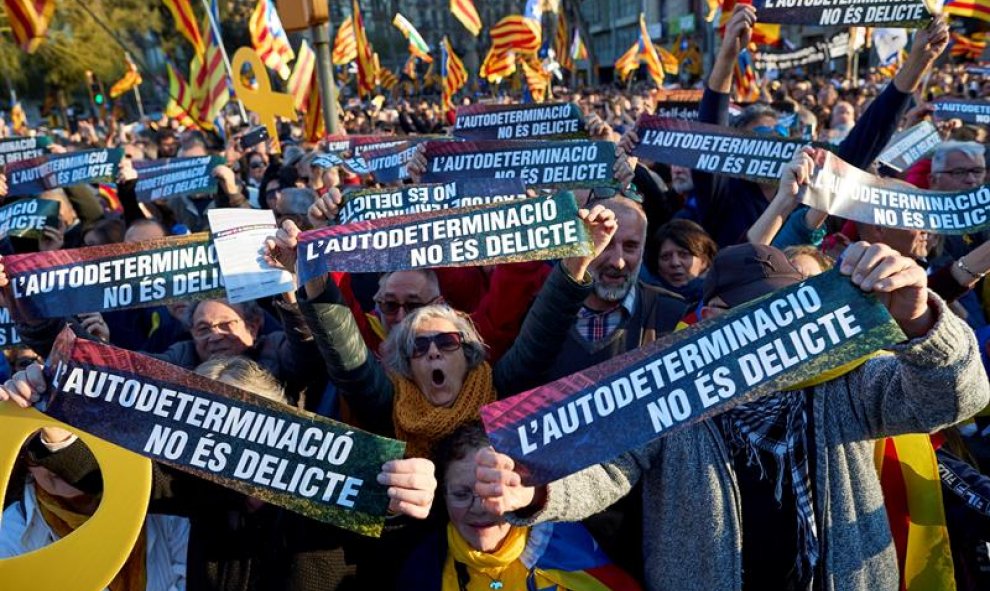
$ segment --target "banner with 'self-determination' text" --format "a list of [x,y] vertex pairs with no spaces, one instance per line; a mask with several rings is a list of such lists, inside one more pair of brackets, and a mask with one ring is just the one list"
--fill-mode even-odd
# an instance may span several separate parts
[[21,342],[15,323],[11,318],[9,310],[4,307],[0,307],[0,348],[6,349],[19,346]]
[[761,23],[824,26],[846,26],[867,25],[874,26],[898,24],[904,26],[919,25],[932,17],[925,0],[754,0],[753,4],[757,9],[758,18]]
[[568,140],[482,140],[459,142],[428,142],[425,146],[427,168],[421,180],[428,183],[475,178],[520,178],[526,187],[572,188],[614,185],[612,171],[615,160],[615,145],[608,141]]
[[452,210],[443,210],[334,226],[305,232],[298,237],[297,272],[301,283],[332,271],[353,272],[381,272],[425,268],[488,265],[533,260],[555,259],[591,254],[592,246],[586,227],[577,214],[578,210],[573,194],[565,191],[550,198],[524,200]]
[[833,270],[730,311],[726,314],[547,385],[482,407],[481,414],[493,446],[513,458],[526,485],[546,483],[618,456],[763,395],[794,385],[895,343],[906,338],[883,306]]
[[368,189],[346,193],[338,213],[338,222],[344,224],[425,212],[511,201],[528,197],[519,179],[491,179],[485,181],[488,185],[483,193],[477,193],[478,181],[456,181],[446,184],[405,185],[394,190],[384,189]]
[[56,188],[102,180],[112,180],[116,179],[119,163],[124,151],[118,148],[89,150],[45,155],[8,164],[4,168],[8,185],[8,197],[35,195],[44,191]]
[[367,151],[360,156],[367,164],[367,168],[374,176],[376,181],[382,183],[395,183],[409,179],[409,174],[406,166],[416,152],[416,144],[404,142],[392,147]]
[[843,161],[833,154],[828,154],[822,167],[816,169],[811,182],[799,195],[799,200],[810,207],[840,217],[860,222],[888,227],[926,231],[941,234],[968,234],[990,226],[990,184],[962,192],[941,192],[918,189],[900,182],[880,178],[859,169]]
[[932,102],[934,109],[934,117],[939,120],[959,119],[966,124],[975,124],[990,125],[990,101],[979,99],[968,100],[943,98]]
[[41,237],[42,231],[46,226],[56,228],[60,226],[59,212],[60,208],[59,202],[47,199],[29,198],[14,201],[0,208],[0,239],[7,237],[32,238],[36,239]]
[[659,117],[692,121],[698,121],[700,102],[703,96],[703,89],[678,89],[676,90],[658,90],[655,95],[656,105],[655,115]]
[[500,140],[546,138],[571,138],[586,137],[583,115],[577,105],[570,103],[545,103],[524,105],[493,105],[477,104],[459,107],[456,111],[456,119],[452,132],[453,136],[467,140]]
[[830,40],[820,42],[791,51],[761,51],[754,56],[754,69],[761,71],[773,70],[782,71],[824,62],[848,56],[849,33],[845,31],[833,36]]
[[51,384],[41,409],[51,417],[124,448],[241,493],[365,535],[380,536],[389,502],[386,488],[376,482],[384,462],[403,457],[404,443],[379,437],[209,379],[166,362],[101,343],[79,339],[67,326],[57,339],[46,368]]
[[82,313],[144,307],[168,303],[180,299],[204,299],[224,297],[223,281],[215,250],[208,233],[182,235],[135,243],[126,243],[4,256],[3,264],[10,281],[4,292],[7,304],[16,319],[59,318]]
[[52,144],[52,138],[48,136],[37,136],[35,137],[20,137],[8,138],[0,140],[0,166],[45,155],[47,152],[47,147]]
[[449,140],[450,138],[446,136],[432,135],[401,135],[397,136],[383,135],[357,135],[349,137],[349,146],[348,150],[351,156],[359,157],[370,151],[382,150],[395,147],[401,144],[409,143],[414,145],[428,141],[438,141]]
[[635,127],[639,140],[632,151],[632,155],[663,164],[675,165],[726,176],[756,180],[779,181],[784,167],[806,142],[771,136],[763,136],[710,124],[662,118],[643,114]]
[[942,140],[936,128],[931,122],[926,120],[895,135],[877,158],[877,163],[889,168],[898,173],[902,172],[910,167],[940,144]]
[[138,173],[138,177],[135,188],[136,198],[143,203],[185,195],[216,192],[218,181],[211,173],[215,167],[225,163],[224,158],[216,156],[203,156],[136,162],[134,166]]

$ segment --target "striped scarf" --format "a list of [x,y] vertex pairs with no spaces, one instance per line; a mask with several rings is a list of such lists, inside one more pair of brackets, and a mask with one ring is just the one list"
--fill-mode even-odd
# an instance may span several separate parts
[[787,393],[763,397],[747,404],[738,406],[723,415],[723,425],[729,439],[736,447],[747,451],[749,465],[755,463],[763,469],[758,452],[769,453],[774,457],[777,469],[775,495],[777,501],[781,502],[785,470],[788,470],[797,507],[798,547],[798,556],[796,572],[800,580],[810,580],[819,556],[819,548],[816,523],[811,495],[811,485],[807,455],[805,393]]

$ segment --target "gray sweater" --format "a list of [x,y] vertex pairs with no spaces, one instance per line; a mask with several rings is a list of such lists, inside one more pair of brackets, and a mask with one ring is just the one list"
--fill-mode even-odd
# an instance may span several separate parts
[[[973,415],[990,401],[990,387],[972,331],[949,311],[937,296],[929,295],[938,312],[938,322],[929,334],[894,347],[896,355],[872,359],[856,370],[813,388],[813,420],[816,446],[815,509],[819,525],[826,591],[895,591],[898,587],[898,567],[873,458],[875,439],[901,434],[933,432]],[[548,485],[546,505],[526,518],[510,517],[518,525],[546,521],[577,521],[602,510],[627,494],[640,479],[643,483],[644,562],[647,588],[654,591],[735,591],[742,588],[742,529],[739,490],[728,449],[716,425],[707,420],[626,454],[609,463],[593,466]]]

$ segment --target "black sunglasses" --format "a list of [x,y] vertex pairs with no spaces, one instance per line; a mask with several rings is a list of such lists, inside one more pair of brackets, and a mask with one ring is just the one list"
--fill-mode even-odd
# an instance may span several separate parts
[[414,338],[413,347],[411,357],[415,358],[423,356],[427,354],[430,348],[431,344],[435,344],[438,350],[448,352],[455,351],[461,348],[463,341],[463,335],[459,332],[444,332],[429,336],[418,336]]

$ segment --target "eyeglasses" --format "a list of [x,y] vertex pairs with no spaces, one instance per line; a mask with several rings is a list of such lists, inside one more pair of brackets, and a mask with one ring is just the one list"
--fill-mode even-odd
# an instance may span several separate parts
[[774,135],[785,138],[789,136],[789,130],[786,126],[778,124],[772,127],[770,126],[759,126],[752,128],[752,131],[758,135],[765,136],[774,136]]
[[444,332],[429,336],[418,336],[414,338],[411,358],[417,358],[425,355],[430,351],[431,344],[435,344],[439,351],[451,352],[461,349],[463,342],[463,335],[459,332]]
[[381,312],[390,316],[397,314],[400,309],[404,310],[405,314],[409,314],[418,309],[434,303],[439,298],[434,298],[426,302],[399,302],[391,300],[376,300],[376,304]]
[[468,508],[473,504],[475,499],[481,499],[481,497],[469,489],[458,489],[460,490],[448,491],[446,492],[447,503],[450,507],[461,508]]
[[958,180],[964,179],[969,176],[982,177],[987,173],[986,168],[979,167],[981,168],[963,168],[940,171],[936,171],[935,174],[946,174]]
[[242,321],[241,319],[232,319],[210,324],[204,323],[196,324],[191,330],[192,336],[197,339],[203,339],[208,337],[213,333],[214,329],[221,334],[231,334],[234,330]]

